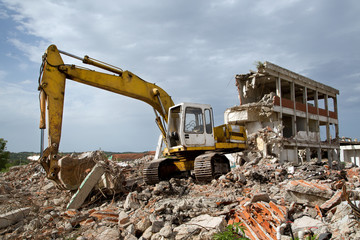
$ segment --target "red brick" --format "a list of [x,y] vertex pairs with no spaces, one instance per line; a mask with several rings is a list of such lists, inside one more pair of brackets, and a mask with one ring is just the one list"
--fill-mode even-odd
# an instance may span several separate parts
[[245,233],[248,238],[253,239],[276,239],[276,228],[281,222],[285,221],[286,208],[282,206],[278,206],[272,202],[268,203],[264,202],[257,202],[246,206],[240,205],[238,210],[232,215],[230,221],[229,219],[229,224],[239,222],[246,227]]
[[322,212],[319,206],[317,205],[315,205],[315,209],[316,209],[319,217],[322,218],[323,216]]
[[90,218],[85,220],[81,222],[80,221],[80,225],[84,226],[85,224],[85,226],[88,225],[89,225],[95,222],[94,219]]
[[333,197],[321,205],[320,208],[321,209],[325,211],[326,211],[333,207],[337,205],[341,202],[342,194],[342,190],[338,190],[333,196]]
[[89,215],[92,217],[94,217],[100,220],[107,218],[114,218],[118,219],[118,214],[114,212],[102,211],[96,211]]

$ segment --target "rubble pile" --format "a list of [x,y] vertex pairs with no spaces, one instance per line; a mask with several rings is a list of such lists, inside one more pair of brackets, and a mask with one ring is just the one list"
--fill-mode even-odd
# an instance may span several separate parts
[[238,154],[237,166],[230,172],[207,184],[197,182],[192,178],[163,181],[153,186],[145,185],[140,178],[143,164],[151,159],[148,156],[125,165],[110,161],[100,164],[108,173],[124,175],[120,181],[123,188],[121,192],[108,192],[94,189],[79,208],[75,209],[68,208],[68,204],[76,194],[69,191],[61,191],[49,180],[45,178],[45,174],[39,164],[33,162],[25,166],[12,167],[9,172],[0,174],[0,239],[75,239],[79,240],[96,239],[211,239],[214,233],[224,231],[227,225],[238,223],[245,227],[246,238],[255,239],[291,239],[292,235],[301,239],[307,234],[315,234],[318,238],[332,235],[332,239],[360,239],[359,219],[357,218],[360,194],[359,167],[333,165],[333,170],[324,162],[306,162],[298,167],[288,163],[282,164],[274,157],[263,157],[262,152],[254,149]]

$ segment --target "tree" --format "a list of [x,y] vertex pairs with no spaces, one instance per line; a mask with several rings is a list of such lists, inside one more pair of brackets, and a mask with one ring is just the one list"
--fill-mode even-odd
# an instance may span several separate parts
[[7,165],[10,156],[10,152],[6,151],[6,145],[7,141],[2,138],[0,138],[0,170],[6,168],[6,163]]

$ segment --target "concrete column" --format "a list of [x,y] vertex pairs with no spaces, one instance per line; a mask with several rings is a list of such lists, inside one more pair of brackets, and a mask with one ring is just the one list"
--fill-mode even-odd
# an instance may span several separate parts
[[337,100],[337,96],[336,94],[333,98],[334,106],[334,111],[336,114],[337,117],[338,115]]
[[304,99],[303,101],[306,106],[306,130],[308,136],[309,133],[309,118],[308,109],[307,98],[308,100],[307,92],[307,88],[305,85],[304,89],[304,93],[303,95]]
[[298,151],[298,147],[297,146],[293,149],[295,149],[295,161],[296,165],[299,165],[299,158]]
[[338,124],[335,124],[335,129],[336,139],[339,139],[339,125],[338,127],[339,122],[338,114],[337,101],[337,96],[335,95],[334,99],[333,97],[334,105],[334,111],[335,111],[338,123]]
[[281,86],[281,79],[279,76],[276,80],[276,94],[280,99],[280,111],[279,119],[282,123],[282,101]]
[[292,126],[292,136],[295,136],[297,132],[296,125],[296,108],[295,91],[295,83],[293,82],[291,82],[290,87],[291,95],[291,99],[293,102],[293,109]]
[[318,160],[318,162],[321,162],[322,158],[321,154],[321,150],[320,146],[317,150]]
[[327,112],[327,117],[328,115],[329,108],[328,105],[328,96],[329,95],[325,94],[324,103],[325,101],[325,109]]
[[340,160],[341,162],[345,162],[346,160],[345,161],[346,157],[346,151],[344,149],[340,149]]
[[302,103],[305,104],[307,103],[307,87],[305,86],[303,86],[303,98]]
[[332,167],[332,151],[334,150],[330,149],[327,149],[328,155],[328,164],[331,169]]
[[321,161],[321,139],[320,132],[319,115],[319,111],[318,107],[319,109],[318,96],[318,90],[315,90],[315,94],[314,99],[315,106],[317,110],[316,121],[316,130],[319,135],[319,140],[318,157],[318,161]]
[[330,128],[329,110],[328,105],[328,96],[329,95],[325,94],[325,99],[324,97],[325,105],[325,109],[327,113],[327,118],[326,129],[326,133],[327,143],[329,143],[330,145],[331,141]]
[[279,76],[276,80],[276,95],[280,97],[281,99],[281,80]]
[[306,149],[306,161],[309,162],[310,162],[311,158],[310,153],[310,149],[308,146]]
[[330,145],[331,141],[330,126],[329,122],[327,122],[326,125],[326,133],[327,143],[329,143]]
[[315,100],[314,98],[315,105],[317,112],[316,110],[317,114],[316,112],[317,116],[317,120],[319,120],[319,98],[318,100],[319,95],[317,89],[315,92]]
[[243,90],[244,84],[240,81],[238,81],[236,80],[239,85],[238,87],[239,99],[240,105],[244,104],[243,103],[242,98],[243,100]]
[[340,157],[339,159],[340,152],[338,151],[341,149],[333,149],[332,153],[333,151],[333,153],[332,157],[334,161],[340,162],[339,161]]

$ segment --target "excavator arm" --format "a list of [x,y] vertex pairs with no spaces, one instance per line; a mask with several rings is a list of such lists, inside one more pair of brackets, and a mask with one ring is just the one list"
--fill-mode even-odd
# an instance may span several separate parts
[[[165,125],[168,119],[168,112],[170,107],[174,105],[170,96],[162,89],[154,84],[145,81],[129,71],[124,71],[118,68],[91,58],[86,55],[83,59],[59,50],[55,45],[50,45],[43,57],[42,73],[39,78],[40,104],[41,115],[40,120],[40,129],[46,129],[46,109],[48,110],[47,114],[49,123],[48,130],[48,146],[43,152],[39,162],[47,173],[47,177],[60,185],[61,183],[57,176],[59,171],[58,160],[58,152],[61,135],[61,130],[63,114],[65,87],[66,79],[68,79],[119,94],[140,100],[147,103],[153,107],[156,115],[156,121],[165,140]],[[85,63],[107,70],[116,74],[112,74],[104,73],[86,69],[73,65],[68,65],[64,64],[61,54],[65,54],[80,59]],[[162,116],[162,120],[158,115]]]

